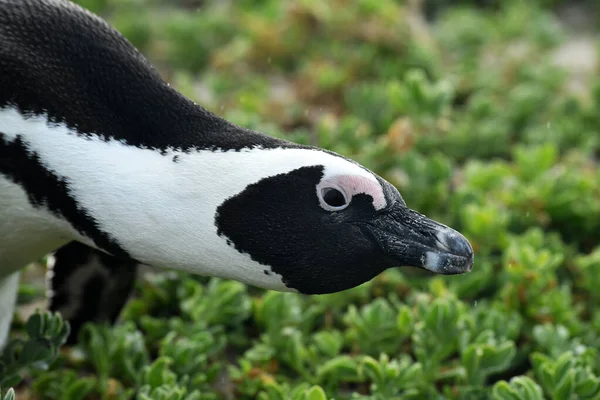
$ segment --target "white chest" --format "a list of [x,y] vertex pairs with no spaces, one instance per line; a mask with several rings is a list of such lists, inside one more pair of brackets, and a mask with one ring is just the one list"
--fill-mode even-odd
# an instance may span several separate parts
[[67,224],[43,209],[31,206],[24,190],[18,185],[0,174],[0,279],[53,251],[64,244],[71,240],[66,233],[69,229]]

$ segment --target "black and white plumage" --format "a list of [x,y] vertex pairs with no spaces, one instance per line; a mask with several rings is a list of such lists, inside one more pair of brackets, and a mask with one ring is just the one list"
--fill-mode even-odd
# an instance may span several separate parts
[[12,313],[20,268],[56,250],[50,276],[51,309],[60,311],[78,327],[87,320],[115,319],[132,285],[138,263],[236,280],[267,289],[315,294],[341,291],[368,281],[390,266],[416,266],[441,274],[458,274],[472,269],[473,251],[467,240],[457,232],[407,208],[398,191],[385,180],[349,159],[322,149],[298,145],[239,127],[194,104],[168,85],[133,46],[102,19],[65,0],[0,0],[0,345],[5,339]]

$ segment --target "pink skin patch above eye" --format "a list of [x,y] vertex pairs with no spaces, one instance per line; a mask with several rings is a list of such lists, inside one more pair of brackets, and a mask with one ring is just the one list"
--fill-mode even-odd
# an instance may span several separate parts
[[342,189],[348,197],[349,201],[354,195],[362,193],[373,197],[373,205],[376,210],[382,210],[387,204],[383,190],[380,184],[377,182],[362,176],[354,175],[337,175],[319,183],[316,190],[320,190],[329,186],[338,187]]

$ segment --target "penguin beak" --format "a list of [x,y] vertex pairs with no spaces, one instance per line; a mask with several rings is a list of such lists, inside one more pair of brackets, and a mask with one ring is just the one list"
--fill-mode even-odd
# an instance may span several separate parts
[[387,257],[391,259],[395,266],[415,266],[439,274],[449,275],[454,274],[460,274],[471,271],[474,260],[473,250],[468,240],[458,232],[419,213],[404,206],[397,204],[386,211],[375,220],[362,228],[369,231],[374,239],[382,249]]

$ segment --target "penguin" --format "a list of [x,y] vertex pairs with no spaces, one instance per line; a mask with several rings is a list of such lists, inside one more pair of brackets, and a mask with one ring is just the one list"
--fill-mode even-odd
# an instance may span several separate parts
[[363,284],[390,267],[418,267],[439,274],[461,274],[471,270],[475,259],[470,243],[462,234],[409,208],[397,188],[361,164],[327,149],[298,144],[233,124],[188,99],[170,86],[130,42],[100,17],[67,0],[0,0],[0,345],[6,342],[13,314],[21,268],[49,254],[48,281],[49,309],[60,312],[71,325],[71,343],[84,323],[91,321],[115,321],[133,288],[139,266],[150,266],[239,281],[260,288],[313,295],[339,292]]

